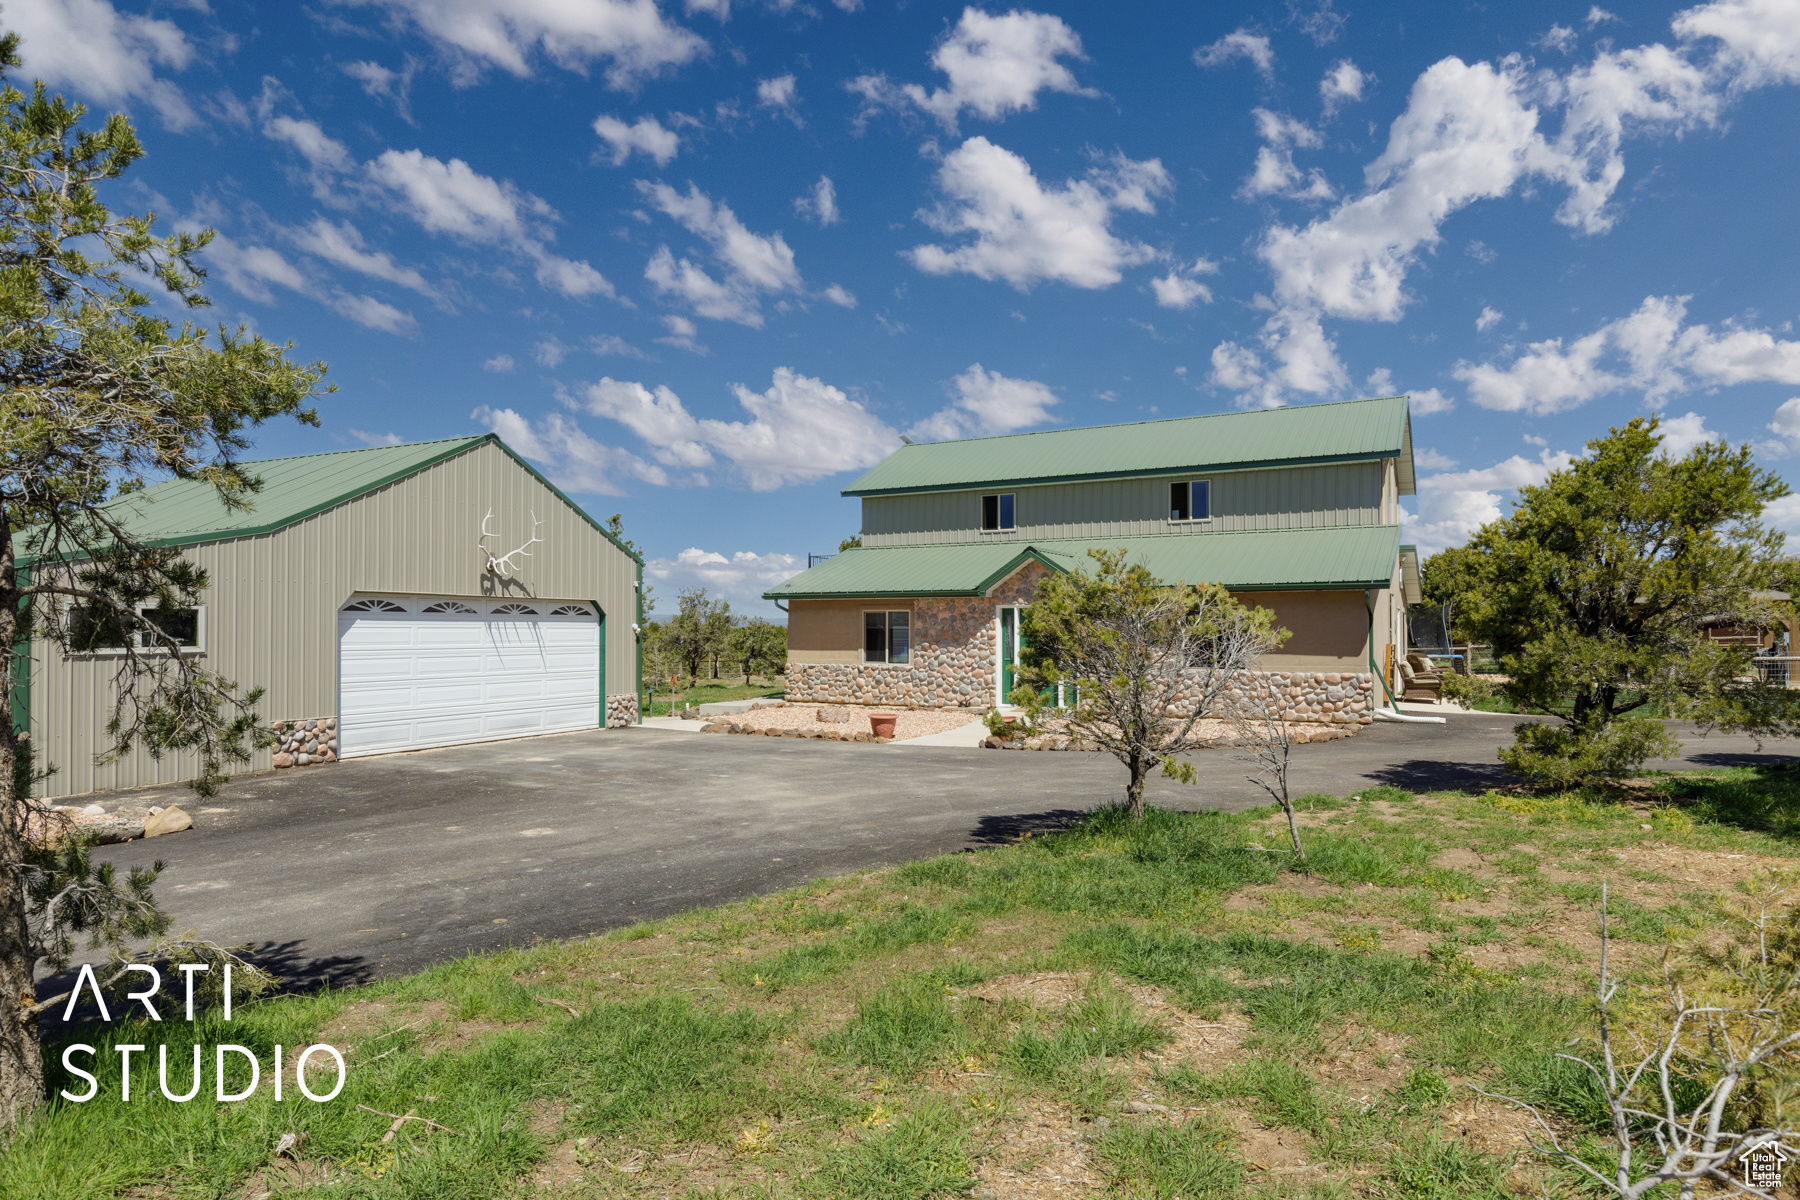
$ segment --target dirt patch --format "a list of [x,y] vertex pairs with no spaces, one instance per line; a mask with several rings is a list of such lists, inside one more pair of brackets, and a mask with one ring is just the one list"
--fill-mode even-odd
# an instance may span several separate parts
[[1738,882],[1760,871],[1776,869],[1793,871],[1794,861],[1737,853],[1730,853],[1656,845],[1648,847],[1621,847],[1612,849],[1611,854],[1620,862],[1642,869],[1655,871],[1665,875],[1674,883],[1694,885],[1720,892],[1731,892]]
[[1081,1124],[1067,1111],[1033,1100],[1026,1103],[975,1169],[980,1182],[972,1194],[985,1200],[1052,1200],[1056,1198],[1110,1195],[1105,1176],[1098,1170],[1086,1141],[1090,1127]]

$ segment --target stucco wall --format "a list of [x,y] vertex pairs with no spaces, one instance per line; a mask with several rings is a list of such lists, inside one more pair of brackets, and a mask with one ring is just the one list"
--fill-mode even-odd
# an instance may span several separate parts
[[[486,444],[269,535],[194,545],[183,556],[207,572],[205,666],[248,688],[266,689],[257,711],[263,722],[337,714],[338,611],[357,593],[478,597],[498,596],[597,603],[604,614],[605,695],[635,694],[635,563],[494,443]],[[118,658],[60,655],[52,645],[37,642],[31,667],[31,730],[40,763],[59,767],[43,791],[54,796],[185,780],[198,769],[193,755],[173,754],[154,762],[140,747],[116,763],[96,764]],[[542,539],[509,580],[489,575],[475,543],[489,507],[502,551],[526,542],[535,510]],[[272,756],[265,750],[232,770],[266,769]]]

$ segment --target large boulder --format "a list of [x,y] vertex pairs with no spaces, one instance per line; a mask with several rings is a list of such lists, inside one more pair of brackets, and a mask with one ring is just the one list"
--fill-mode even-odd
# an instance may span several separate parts
[[193,823],[190,815],[178,807],[168,807],[146,818],[144,825],[144,837],[150,838],[191,829]]

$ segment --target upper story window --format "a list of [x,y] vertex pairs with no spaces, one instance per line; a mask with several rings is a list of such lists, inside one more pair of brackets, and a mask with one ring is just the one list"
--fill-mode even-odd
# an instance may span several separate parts
[[1015,494],[1011,493],[983,495],[982,499],[982,530],[987,531],[1012,530],[1016,528],[1015,521]]
[[1210,485],[1208,480],[1176,481],[1170,484],[1169,521],[1197,521],[1210,519]]

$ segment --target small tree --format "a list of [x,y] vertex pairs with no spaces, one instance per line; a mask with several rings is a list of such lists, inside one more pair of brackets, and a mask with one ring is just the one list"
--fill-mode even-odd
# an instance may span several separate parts
[[749,687],[751,675],[759,670],[766,675],[778,674],[784,667],[787,653],[786,628],[759,617],[750,617],[734,628],[731,635],[731,653],[737,657],[745,678],[745,685]]
[[1161,585],[1142,564],[1127,564],[1125,551],[1088,550],[1098,569],[1053,576],[1041,583],[1036,601],[1025,611],[1019,685],[1008,699],[1024,708],[1035,725],[1060,684],[1071,705],[1060,715],[1070,733],[1096,743],[1120,759],[1129,772],[1125,801],[1134,819],[1143,818],[1145,781],[1153,768],[1184,783],[1195,783],[1193,766],[1179,757],[1203,745],[1194,728],[1200,720],[1213,715],[1221,698],[1256,661],[1277,647],[1285,636],[1274,629],[1269,611],[1243,607],[1219,585]]
[[[1796,724],[1788,694],[1749,681],[1748,651],[1712,642],[1703,631],[1708,622],[1763,627],[1776,617],[1772,605],[1756,595],[1778,563],[1783,536],[1760,525],[1763,505],[1788,493],[1780,479],[1754,465],[1750,449],[1705,443],[1677,461],[1661,453],[1657,419],[1638,418],[1589,443],[1587,457],[1521,491],[1515,513],[1478,530],[1455,567],[1464,606],[1463,625],[1480,641],[1491,642],[1507,679],[1497,690],[1522,711],[1552,716],[1556,722],[1516,725],[1514,745],[1499,752],[1509,770],[1561,787],[1630,773],[1652,756],[1678,754],[1680,744],[1643,710],[1653,707],[1712,726],[1761,733],[1792,733]],[[1462,680],[1455,690],[1466,702],[1473,686]]]
[[[197,256],[212,234],[154,235],[152,216],[115,216],[99,198],[98,186],[119,176],[143,153],[128,120],[113,114],[98,131],[79,128],[86,112],[37,86],[28,97],[6,78],[19,64],[16,35],[0,38],[0,427],[0,681],[29,668],[33,637],[65,654],[101,642],[117,655],[106,721],[110,757],[143,745],[154,758],[177,751],[194,757],[202,795],[264,737],[254,710],[260,695],[214,673],[168,630],[208,587],[208,577],[173,548],[149,546],[132,532],[129,510],[110,502],[163,476],[205,481],[231,506],[249,507],[259,484],[233,461],[246,446],[245,428],[282,415],[317,424],[310,408],[323,367],[297,365],[261,337],[174,323],[156,314],[139,283],[151,279],[190,310],[205,305]],[[109,866],[91,867],[83,841],[50,827],[28,796],[54,765],[37,762],[9,701],[0,705],[0,1129],[13,1125],[41,1101],[43,1084],[37,1017],[49,1002],[35,996],[35,970],[65,965],[79,940],[123,954],[127,940],[158,934],[169,924],[150,895],[156,869],[118,880]]]
[[1246,681],[1227,716],[1235,732],[1247,750],[1255,771],[1249,779],[1269,794],[1282,810],[1287,820],[1293,852],[1298,861],[1305,857],[1298,829],[1296,813],[1289,789],[1289,774],[1295,730],[1286,717],[1284,701],[1270,679]]
[[709,598],[705,588],[689,588],[678,592],[678,612],[663,626],[662,637],[673,660],[689,676],[690,686],[699,679],[703,664],[714,663],[716,676],[716,658],[726,647],[731,629],[730,605],[728,601]]

